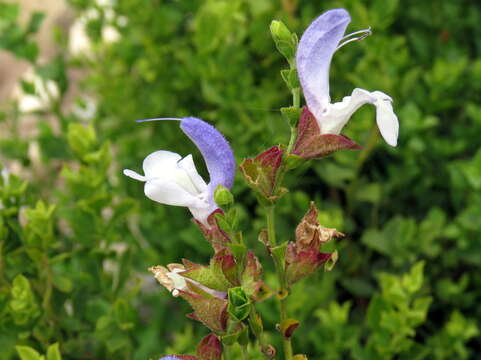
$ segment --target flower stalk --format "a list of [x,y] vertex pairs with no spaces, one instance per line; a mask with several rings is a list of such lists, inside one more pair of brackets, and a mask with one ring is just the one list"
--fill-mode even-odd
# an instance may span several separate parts
[[[286,286],[285,275],[285,270],[283,265],[276,256],[273,256],[276,272],[278,277],[279,285],[277,293],[277,298],[279,306],[280,316],[280,323],[287,319],[286,302],[289,293]],[[275,227],[275,202],[265,208],[266,214],[267,230],[269,243],[273,248],[277,246]],[[290,360],[292,357],[292,346],[290,337],[288,338],[283,337],[284,360]]]

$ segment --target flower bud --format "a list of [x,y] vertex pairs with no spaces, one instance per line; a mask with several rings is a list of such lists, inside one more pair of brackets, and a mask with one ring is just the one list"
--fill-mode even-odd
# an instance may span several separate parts
[[228,310],[229,314],[233,316],[237,321],[241,321],[245,319],[249,316],[251,309],[251,303],[244,291],[241,287],[236,287],[228,289]]
[[290,32],[286,26],[283,22],[277,20],[273,20],[270,26],[270,30],[274,41],[278,50],[288,61],[292,65],[296,64],[294,60],[297,47],[298,40],[296,35]]
[[234,198],[231,192],[225,187],[219,184],[215,190],[214,196],[214,200],[218,206],[224,206],[232,204],[234,200]]

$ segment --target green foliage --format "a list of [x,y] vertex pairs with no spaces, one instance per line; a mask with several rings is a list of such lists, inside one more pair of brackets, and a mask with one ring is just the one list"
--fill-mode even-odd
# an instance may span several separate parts
[[25,26],[19,25],[18,20],[20,12],[20,8],[18,4],[7,3],[1,2],[0,7],[0,48],[4,49],[9,51],[18,57],[26,60],[30,62],[35,62],[39,52],[37,44],[30,37],[37,32],[44,18],[44,14],[40,12],[33,12]]
[[[340,258],[334,270],[297,284],[287,308],[300,322],[293,344],[312,359],[474,359],[479,351],[479,327],[481,292],[481,249],[479,219],[481,212],[481,84],[481,11],[475,1],[323,1],[284,1],[264,0],[152,1],[118,0],[109,9],[90,0],[70,0],[80,14],[94,8],[99,16],[86,22],[93,45],[92,55],[73,59],[65,55],[37,65],[38,46],[32,39],[43,18],[38,13],[19,26],[19,5],[0,4],[0,47],[31,63],[42,82],[53,81],[60,91],[45,110],[36,114],[20,114],[15,104],[2,106],[0,147],[2,167],[11,170],[0,178],[0,346],[2,359],[148,359],[168,353],[192,353],[205,331],[196,324],[182,321],[186,309],[153,283],[146,269],[155,264],[172,262],[183,257],[204,263],[210,250],[184,209],[159,205],[145,198],[142,185],[121,176],[122,168],[140,169],[143,157],[160,148],[201,158],[174,123],[136,124],[133,120],[150,117],[195,115],[216,125],[232,143],[237,160],[252,156],[277,143],[288,143],[288,125],[294,126],[298,118],[289,107],[299,88],[291,57],[294,38],[323,10],[344,5],[353,19],[348,32],[372,26],[373,36],[336,52],[331,68],[331,97],[335,102],[358,87],[390,94],[401,123],[399,147],[390,149],[379,140],[372,109],[363,109],[347,124],[346,134],[364,147],[360,152],[340,152],[324,160],[308,164],[291,159],[295,175],[286,179],[290,194],[280,199],[278,233],[282,242],[294,239],[292,231],[313,198],[320,206],[319,220],[324,226],[335,227],[349,236],[336,244]],[[232,190],[237,202],[228,212],[224,226],[232,233],[237,226],[249,229],[244,240],[252,248],[263,225],[253,217],[262,213],[245,187],[238,180]],[[94,98],[95,112],[86,118],[70,107],[66,96],[71,86],[67,73],[78,66],[87,74],[76,94],[75,104],[86,104]],[[270,331],[278,320],[274,301],[268,300],[258,308],[263,315],[266,341],[280,348]],[[102,43],[102,27],[112,26],[121,34],[118,42]],[[24,93],[37,94],[36,84],[21,82]],[[32,117],[37,131],[30,135],[21,131]],[[274,23],[274,43],[268,31],[273,18],[283,22]],[[267,282],[275,282],[271,268],[266,267]],[[276,47],[292,62],[288,69],[281,70],[287,65]],[[39,147],[40,157],[30,154],[33,144]],[[246,248],[238,248],[240,258]],[[281,114],[274,110],[285,106]]]

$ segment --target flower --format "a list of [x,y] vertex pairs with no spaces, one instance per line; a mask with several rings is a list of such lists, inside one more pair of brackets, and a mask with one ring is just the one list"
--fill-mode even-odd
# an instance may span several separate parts
[[160,265],[149,268],[159,283],[172,293],[173,296],[180,296],[190,304],[194,311],[189,317],[201,322],[214,332],[220,334],[226,332],[227,318],[227,293],[221,290],[227,290],[228,284],[220,281],[214,275],[211,268],[207,267],[184,260],[184,265],[178,264],[169,264],[166,268]]
[[169,205],[188,207],[195,219],[208,227],[207,219],[210,214],[218,208],[213,198],[214,192],[218,185],[222,185],[229,189],[232,185],[235,171],[235,162],[233,153],[228,143],[221,133],[212,126],[197,118],[189,117],[181,119],[171,118],[148,119],[140,121],[169,120],[179,120],[181,129],[196,145],[204,158],[211,181],[207,184],[198,173],[191,154],[183,158],[178,154],[173,152],[161,150],[152,153],[145,158],[143,162],[144,176],[126,168],[122,173],[134,179],[145,182],[144,191],[146,196],[152,200]]
[[188,282],[210,295],[224,300],[227,296],[227,293],[222,291],[218,291],[207,287],[195,280],[181,275],[184,273],[189,273],[188,268],[187,271],[184,265],[174,263],[172,264],[168,264],[166,268],[160,265],[151,267],[149,269],[154,275],[158,282],[171,292],[174,297],[178,296],[183,292],[189,291],[188,286]]
[[308,109],[314,116],[319,126],[321,134],[339,134],[354,112],[365,103],[373,104],[376,108],[376,120],[382,136],[389,145],[396,146],[398,137],[399,127],[397,116],[393,112],[391,97],[380,91],[370,92],[366,90],[355,88],[350,96],[346,96],[339,102],[331,104],[329,93],[329,68],[332,57],[337,50],[348,43],[362,39],[371,33],[369,29],[360,31],[344,36],[345,31],[351,19],[346,9],[332,9],[319,16],[306,30],[300,40],[296,55],[297,70]]

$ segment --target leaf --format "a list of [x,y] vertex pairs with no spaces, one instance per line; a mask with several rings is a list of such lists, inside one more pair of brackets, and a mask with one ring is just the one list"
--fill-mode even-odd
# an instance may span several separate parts
[[16,349],[19,356],[21,360],[41,360],[42,357],[40,355],[37,351],[30,347],[26,346],[16,346]]
[[62,356],[61,356],[58,343],[57,343],[50,345],[47,350],[47,360],[62,360]]

